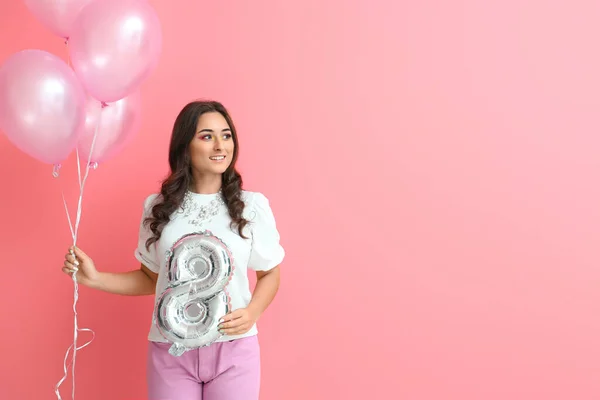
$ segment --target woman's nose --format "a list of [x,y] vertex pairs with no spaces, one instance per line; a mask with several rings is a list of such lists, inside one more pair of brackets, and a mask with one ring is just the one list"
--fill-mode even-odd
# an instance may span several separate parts
[[214,149],[216,151],[220,151],[222,148],[222,144],[221,139],[217,138],[214,142],[213,150]]

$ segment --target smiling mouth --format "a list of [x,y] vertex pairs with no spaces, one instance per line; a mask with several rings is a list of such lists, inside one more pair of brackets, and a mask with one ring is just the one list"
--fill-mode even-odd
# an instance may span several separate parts
[[227,157],[224,155],[220,155],[218,156],[213,156],[209,157],[211,160],[216,161],[221,161],[225,159]]

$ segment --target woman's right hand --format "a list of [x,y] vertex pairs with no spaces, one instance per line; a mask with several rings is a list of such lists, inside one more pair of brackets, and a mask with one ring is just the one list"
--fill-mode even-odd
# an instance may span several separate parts
[[76,270],[78,271],[76,276],[77,282],[87,286],[92,287],[97,283],[99,277],[99,273],[96,268],[92,259],[88,256],[80,249],[76,247],[70,247],[69,252],[65,255],[65,259],[62,271],[71,276]]

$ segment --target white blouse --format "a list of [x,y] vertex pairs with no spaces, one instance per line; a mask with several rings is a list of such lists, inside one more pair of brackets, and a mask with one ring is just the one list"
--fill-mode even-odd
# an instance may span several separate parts
[[[220,194],[200,194],[188,192],[181,207],[172,214],[170,221],[164,228],[160,240],[152,244],[148,251],[145,245],[146,241],[151,235],[151,231],[143,225],[143,221],[149,214],[159,194],[153,194],[147,197],[144,203],[144,210],[140,225],[138,246],[135,252],[136,259],[158,275],[155,297],[155,313],[158,298],[168,286],[167,265],[167,253],[176,242],[185,235],[208,230],[222,241],[229,249],[232,255],[234,267],[233,276],[227,287],[227,291],[231,298],[232,310],[247,307],[251,299],[251,294],[247,272],[248,268],[257,271],[267,271],[279,265],[286,254],[280,243],[280,237],[269,201],[262,193],[256,192],[242,191],[242,199],[246,205],[242,216],[249,221],[243,231],[247,239],[241,238],[236,227],[230,228],[231,218]],[[168,341],[160,334],[153,317],[148,338],[152,341],[161,342]],[[258,334],[256,325],[248,332],[241,335],[221,337],[218,341],[225,341]]]

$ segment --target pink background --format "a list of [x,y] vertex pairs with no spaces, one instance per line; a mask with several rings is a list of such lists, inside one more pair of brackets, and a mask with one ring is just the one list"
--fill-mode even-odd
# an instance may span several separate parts
[[[102,269],[120,271],[138,268],[133,256],[142,202],[165,174],[169,132],[179,108],[196,96],[220,99],[230,108],[241,134],[241,167],[247,188],[264,192],[271,200],[287,252],[280,294],[260,322],[263,363],[262,400],[350,399],[487,400],[588,400],[600,398],[600,280],[598,242],[600,238],[599,5],[597,1],[374,1],[301,1],[229,2],[153,0],[164,28],[164,49],[159,66],[143,87],[144,127],[130,146],[92,174],[86,193],[80,243]],[[0,399],[53,399],[53,387],[62,374],[62,357],[72,338],[72,284],[59,270],[70,237],[59,193],[62,183],[73,206],[76,194],[73,159],[63,167],[63,180],[51,179],[51,168],[28,158],[0,136],[3,278],[0,284]],[[80,323],[97,331],[97,341],[77,355],[77,399],[143,399],[146,339],[152,299],[119,297],[81,289]],[[0,3],[0,61],[23,48],[39,48],[66,56],[64,44],[40,26],[20,1]],[[61,392],[70,399],[68,382]]]

